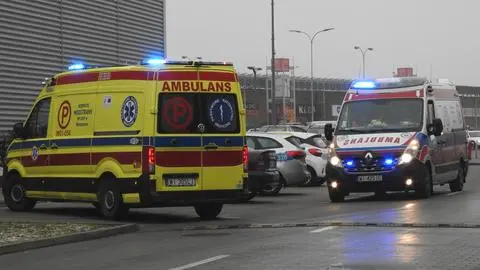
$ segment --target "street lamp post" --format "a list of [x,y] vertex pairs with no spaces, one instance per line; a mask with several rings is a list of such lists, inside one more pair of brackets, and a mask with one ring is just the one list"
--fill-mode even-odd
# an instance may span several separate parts
[[365,50],[364,50],[360,47],[359,46],[355,46],[354,49],[360,51],[362,55],[362,61],[363,65],[362,72],[363,74],[362,79],[365,79],[365,75],[366,73],[365,69],[366,55],[368,51],[373,51],[373,48],[370,47]]
[[[251,70],[253,73],[254,79],[253,77],[254,83],[253,83],[254,85],[253,90],[256,90],[257,76],[257,71],[261,71],[262,69],[263,68],[252,66],[248,66],[247,69]],[[246,103],[247,105],[247,94],[245,88],[244,90],[243,98],[244,100],[244,106],[245,110],[247,108]]]
[[[303,34],[306,35],[310,42],[310,63],[311,83],[311,120],[313,123],[314,119],[314,87],[313,66],[313,46],[315,37],[320,33],[330,31],[335,29],[333,28],[328,28],[317,31],[312,35],[311,35],[306,32],[298,30],[290,30],[290,32]],[[325,95],[323,92],[323,108],[325,105]]]

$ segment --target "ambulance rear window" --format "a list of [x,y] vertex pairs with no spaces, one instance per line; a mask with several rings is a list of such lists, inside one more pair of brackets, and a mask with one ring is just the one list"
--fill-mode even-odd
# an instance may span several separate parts
[[199,94],[183,93],[159,93],[158,112],[158,122],[157,127],[158,133],[177,133],[181,134],[196,133],[206,133],[237,133],[240,131],[237,99],[234,94],[215,94],[203,93]]

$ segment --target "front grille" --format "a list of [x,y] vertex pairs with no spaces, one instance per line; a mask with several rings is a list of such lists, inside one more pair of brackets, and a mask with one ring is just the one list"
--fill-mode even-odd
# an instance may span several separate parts
[[[365,158],[361,158],[343,159],[343,163],[345,171],[354,173],[379,172],[384,172],[393,170],[398,162],[398,157],[389,158],[393,161],[391,165],[386,165],[385,162],[386,158],[380,157],[374,157],[368,162]],[[353,165],[346,163],[353,162]]]

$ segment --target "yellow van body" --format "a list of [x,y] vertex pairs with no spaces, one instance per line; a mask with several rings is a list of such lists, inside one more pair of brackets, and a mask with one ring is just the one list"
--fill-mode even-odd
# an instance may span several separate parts
[[212,218],[219,214],[223,203],[236,201],[246,194],[246,167],[248,154],[245,142],[246,130],[246,121],[240,87],[232,64],[188,62],[167,63],[158,66],[142,65],[75,70],[58,74],[46,82],[24,124],[15,126],[16,139],[11,144],[8,153],[8,174],[3,190],[7,205],[13,210],[29,210],[39,200],[92,202],[107,217],[117,218],[130,207],[193,205],[201,217]]

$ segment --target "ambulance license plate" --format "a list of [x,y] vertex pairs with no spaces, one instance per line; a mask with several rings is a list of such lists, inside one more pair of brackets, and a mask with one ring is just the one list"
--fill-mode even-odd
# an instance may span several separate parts
[[174,175],[163,178],[165,181],[165,185],[169,187],[181,187],[196,186],[196,177],[194,176],[188,175],[184,175],[172,176]]
[[357,179],[358,182],[379,182],[383,181],[383,179],[382,175],[365,175],[361,176],[358,176]]

